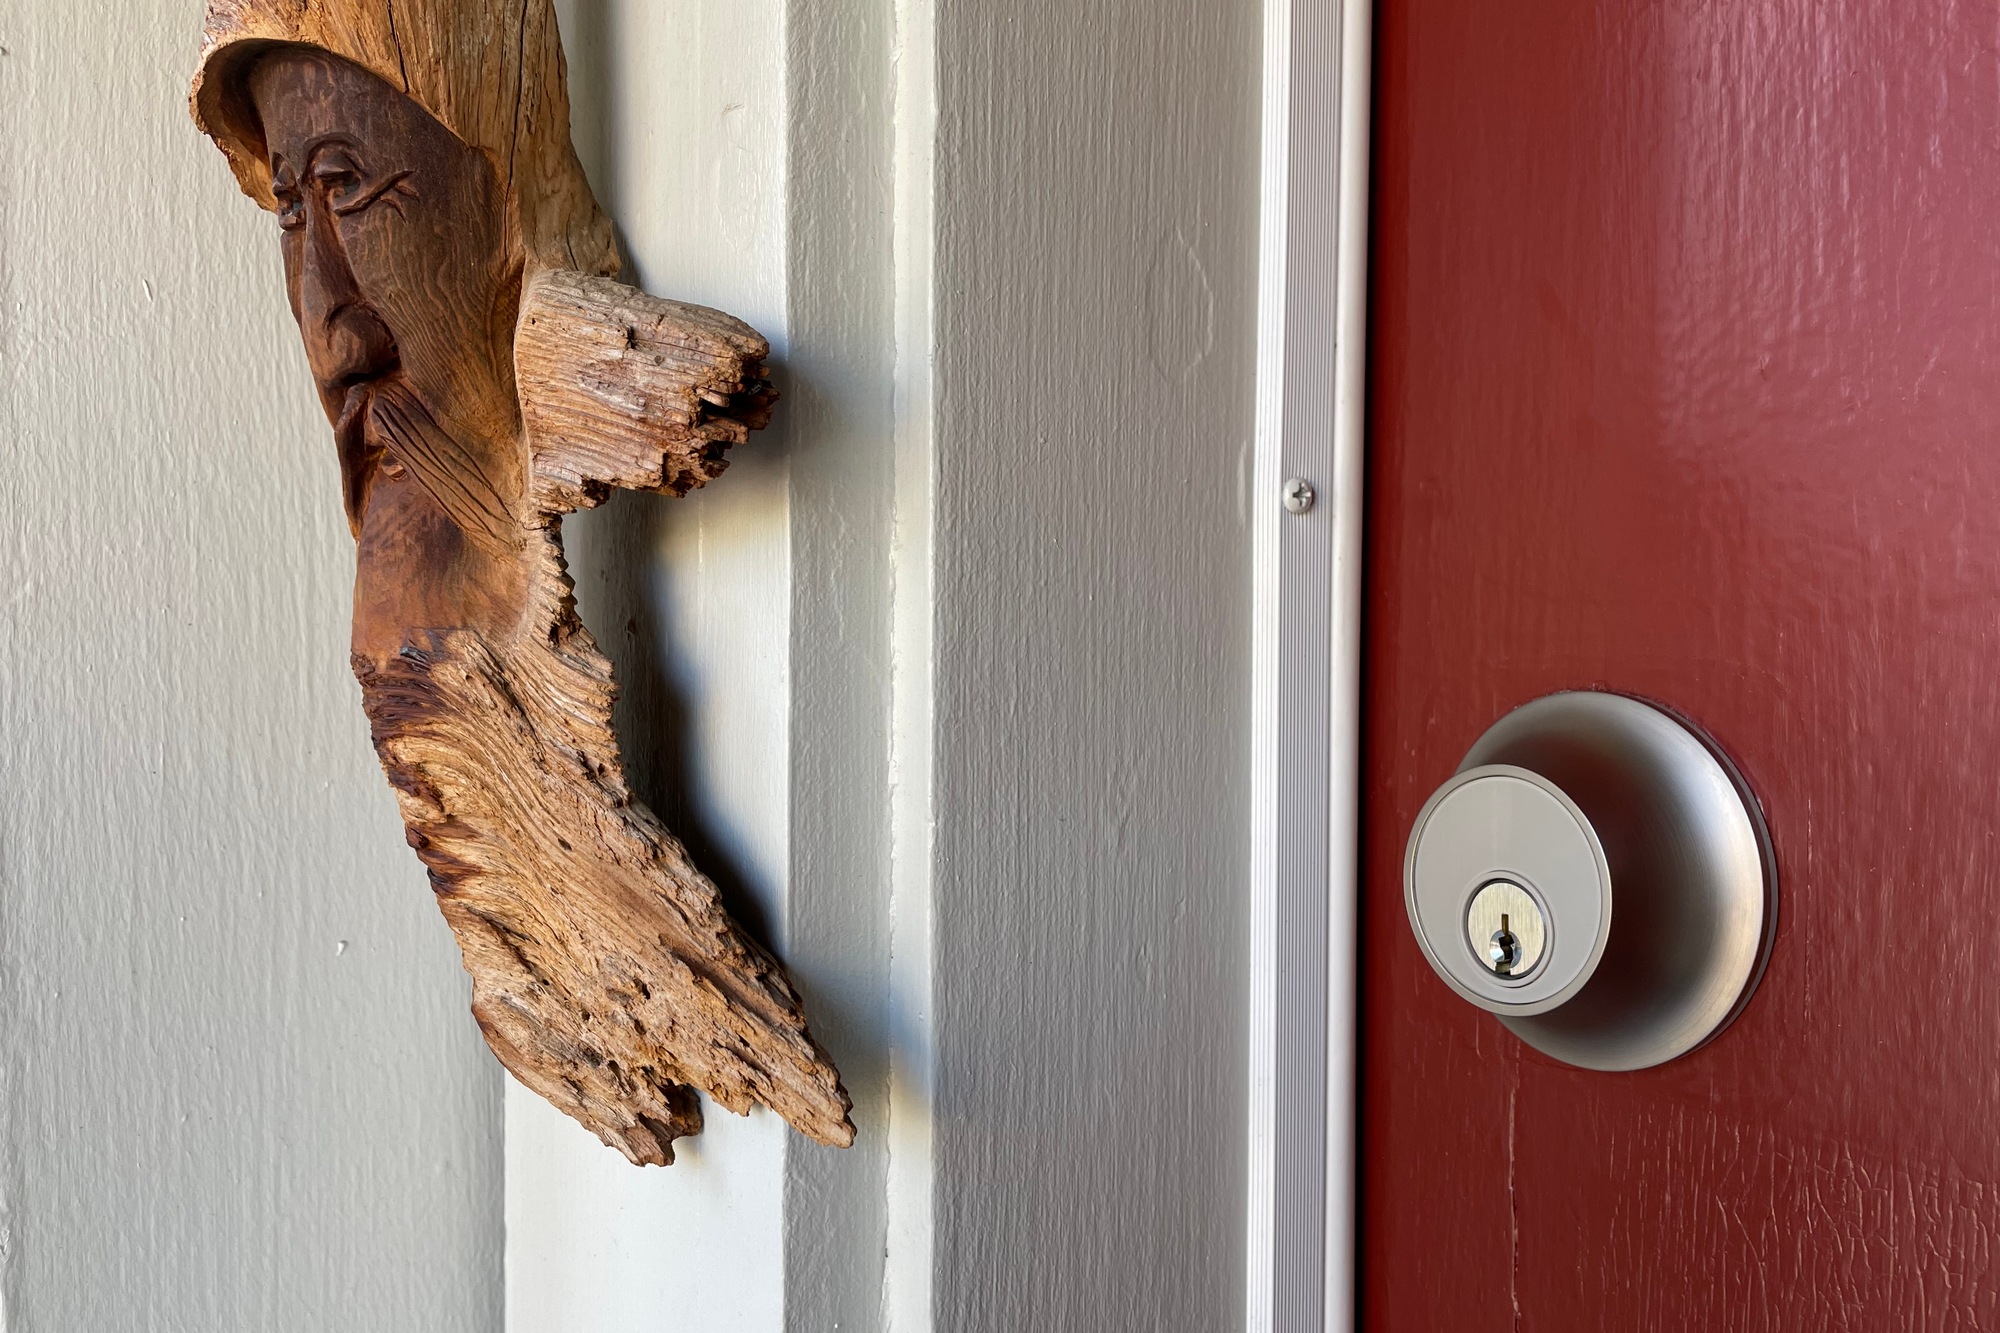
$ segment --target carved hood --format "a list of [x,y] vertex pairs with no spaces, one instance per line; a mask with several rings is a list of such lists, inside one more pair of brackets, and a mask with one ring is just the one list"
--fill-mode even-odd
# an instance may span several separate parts
[[244,77],[257,58],[278,46],[297,45],[321,49],[353,61],[411,97],[466,143],[488,155],[509,192],[530,270],[569,269],[608,277],[619,270],[611,226],[594,199],[572,145],[564,56],[551,0],[522,0],[515,6],[472,0],[208,0],[201,59],[189,98],[194,121],[220,146],[244,192],[266,209],[275,208],[262,130],[244,89]]

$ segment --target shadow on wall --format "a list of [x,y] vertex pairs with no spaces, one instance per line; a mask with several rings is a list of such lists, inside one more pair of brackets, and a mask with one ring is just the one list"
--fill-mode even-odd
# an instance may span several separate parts
[[[738,859],[728,849],[726,832],[708,826],[690,792],[696,749],[688,691],[675,679],[680,645],[657,574],[677,524],[701,521],[687,499],[621,490],[600,509],[568,518],[564,536],[573,546],[572,569],[580,615],[615,669],[619,692],[613,718],[630,788],[686,846],[695,864],[717,884],[729,914],[767,949],[774,943],[769,920]],[[777,432],[769,429],[758,436],[755,447],[768,448]]]
[[[696,866],[716,882],[728,913],[767,949],[773,945],[772,923],[725,831],[704,820],[690,789],[697,751],[690,692],[677,678],[676,665],[686,653],[685,638],[672,621],[660,569],[680,525],[699,523],[700,492],[690,499],[619,490],[602,508],[570,516],[563,526],[580,615],[614,668],[619,692],[613,720],[631,791],[685,844]],[[607,0],[557,0],[571,78],[573,142],[600,203],[613,219],[625,282],[637,281],[627,237],[618,223],[624,191],[621,168],[619,63],[608,57],[618,39],[618,17]],[[746,446],[764,457],[779,454],[785,446],[782,402],[778,421]],[[772,367],[783,390],[782,367]]]

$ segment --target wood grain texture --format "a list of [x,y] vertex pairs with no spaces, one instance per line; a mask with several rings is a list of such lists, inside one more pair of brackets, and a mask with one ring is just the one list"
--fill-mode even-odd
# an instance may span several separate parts
[[201,61],[190,96],[194,119],[220,146],[245,193],[267,208],[274,207],[270,163],[264,150],[260,120],[246,93],[248,70],[278,47],[295,46],[330,52],[368,70],[424,108],[450,132],[492,161],[510,195],[521,242],[540,268],[568,268],[591,273],[616,273],[618,261],[611,225],[595,202],[571,143],[566,67],[557,20],[549,0],[208,0]]
[[[767,422],[775,395],[764,377],[765,340],[729,315],[645,296],[604,276],[611,259],[589,248],[603,221],[569,149],[559,46],[546,5],[216,4],[194,101],[197,118],[223,145],[245,189],[277,214],[292,306],[335,439],[357,554],[352,651],[376,748],[473,979],[473,1011],[495,1054],[525,1083],[638,1163],[671,1163],[673,1139],[700,1129],[696,1087],[738,1113],[762,1103],[822,1143],[851,1144],[850,1102],[780,964],[729,919],[714,885],[627,787],[611,723],[612,669],[576,616],[560,540],[560,518],[625,486],[683,494],[724,470],[724,450]],[[494,102],[470,52],[515,72],[519,103]],[[581,242],[595,272],[575,269]]]
[[[1380,8],[1371,468],[1363,1136],[1365,1325],[1376,1330],[1973,1329],[1998,1323],[2000,975],[1985,961],[2000,924],[1993,664],[2000,640],[2000,457],[1988,438],[1999,412],[2000,86],[1990,13],[1939,2],[1647,6],[1563,0],[1506,8],[1449,0]],[[1528,698],[1574,686],[1629,690],[1682,708],[1736,756],[1768,811],[1784,889],[1771,969],[1741,1019],[1710,1046],[1663,1068],[1615,1077],[1568,1070],[1532,1054],[1431,976],[1409,935],[1398,875],[1410,819],[1490,721]]]
[[767,343],[740,321],[703,307],[662,300],[609,280],[561,269],[537,275],[526,294],[516,336],[515,363],[534,468],[534,503],[541,512],[557,514],[600,504],[614,487],[683,495],[719,475],[727,466],[725,451],[767,423],[776,394],[761,374]]

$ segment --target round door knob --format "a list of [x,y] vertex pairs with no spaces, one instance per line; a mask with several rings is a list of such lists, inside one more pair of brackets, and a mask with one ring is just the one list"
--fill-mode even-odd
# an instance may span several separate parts
[[1632,1070],[1662,1063],[1696,1048],[1728,1025],[1749,998],[1768,958],[1775,923],[1776,871],[1761,811],[1733,766],[1707,738],[1660,710],[1621,695],[1571,691],[1534,701],[1503,718],[1475,743],[1454,777],[1429,798],[1412,829],[1405,860],[1405,902],[1417,941],[1437,974],[1464,999],[1491,1012],[1528,1044],[1565,1063],[1600,1070]]

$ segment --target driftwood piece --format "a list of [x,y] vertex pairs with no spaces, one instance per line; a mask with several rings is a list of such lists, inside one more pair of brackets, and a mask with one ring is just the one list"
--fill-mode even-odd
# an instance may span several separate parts
[[767,421],[775,394],[757,373],[768,350],[762,338],[732,317],[701,307],[656,298],[619,283],[569,271],[540,274],[525,298],[514,350],[525,420],[533,450],[536,503],[554,514],[600,504],[614,487],[683,494],[713,479],[727,466],[725,452]]
[[278,216],[290,298],[336,442],[357,557],[352,658],[378,753],[473,981],[473,1011],[494,1053],[524,1083],[639,1163],[671,1163],[673,1139],[700,1130],[697,1087],[734,1112],[762,1103],[821,1143],[851,1144],[850,1101],[780,964],[727,917],[714,885],[627,787],[612,727],[613,673],[576,615],[560,540],[560,517],[625,487],[684,494],[722,472],[726,450],[766,423],[775,396],[764,376],[765,340],[723,313],[654,298],[616,283],[609,233],[570,148],[560,44],[546,0],[211,0],[195,119],[223,147],[244,190]]

